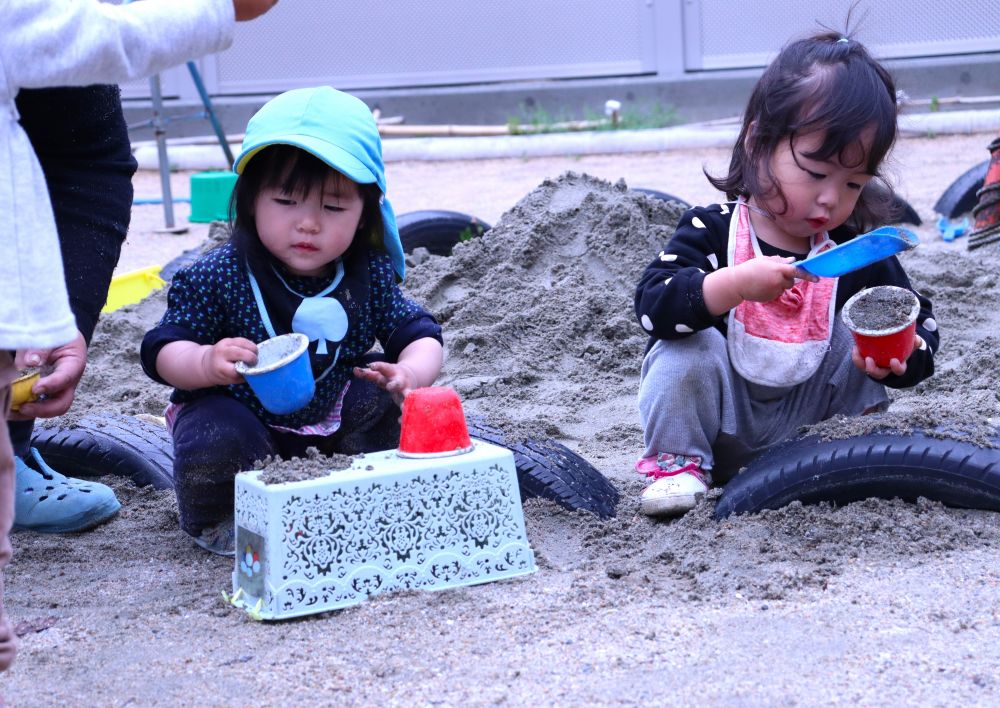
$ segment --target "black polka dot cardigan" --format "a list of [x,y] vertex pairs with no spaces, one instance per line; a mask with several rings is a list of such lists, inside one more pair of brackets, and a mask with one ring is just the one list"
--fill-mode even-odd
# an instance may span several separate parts
[[[689,336],[694,332],[713,326],[725,335],[727,330],[727,312],[715,317],[708,311],[703,298],[703,282],[707,273],[728,265],[728,235],[735,202],[691,208],[682,217],[673,236],[643,272],[635,292],[635,312],[641,326],[650,336],[649,347],[657,339],[671,340]],[[880,382],[895,389],[913,386],[934,373],[934,353],[939,349],[939,334],[930,299],[913,289],[902,266],[895,256],[840,277],[835,307],[837,314],[851,296],[865,288],[881,285],[894,285],[912,290],[919,298],[921,308],[918,317],[917,334],[924,340],[924,346],[909,358],[904,376],[890,375]],[[802,255],[776,248],[758,239],[763,256],[792,256],[798,259]],[[842,228],[831,232],[830,237],[839,244],[855,235]]]

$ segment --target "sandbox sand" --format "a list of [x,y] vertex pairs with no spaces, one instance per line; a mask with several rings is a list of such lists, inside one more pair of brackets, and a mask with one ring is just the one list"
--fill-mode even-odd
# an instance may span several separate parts
[[[632,315],[632,288],[644,265],[670,235],[678,208],[577,172],[540,182],[480,240],[459,246],[451,258],[428,257],[411,269],[406,290],[441,317],[449,352],[441,382],[458,390],[468,411],[525,436],[552,436],[583,454],[623,492],[617,518],[605,521],[534,499],[524,503],[527,530],[540,570],[527,577],[455,590],[383,596],[353,608],[280,623],[258,623],[222,603],[219,590],[229,589],[233,561],[200,552],[178,529],[173,495],[109,478],[124,506],[112,523],[79,536],[16,535],[8,580],[9,612],[23,634],[22,652],[2,691],[14,705],[101,704],[528,703],[991,703],[1000,687],[1000,515],[947,508],[936,502],[866,501],[840,508],[800,506],[717,522],[710,517],[719,490],[679,521],[654,522],[638,514],[636,498],[643,482],[629,470],[642,445],[635,398],[645,336]],[[946,435],[988,446],[1000,415],[996,380],[1000,247],[967,252],[963,243],[946,244],[925,224],[920,248],[901,257],[916,286],[932,298],[943,335],[937,376],[913,390],[895,392],[889,413],[817,426],[827,436],[857,436],[882,425],[900,429],[940,426]],[[55,422],[62,426],[89,412],[161,414],[168,390],[145,379],[138,367],[137,342],[164,309],[162,294],[102,319],[72,415]],[[927,219],[936,194],[929,189],[913,203]],[[977,151],[963,161],[966,166],[984,158]],[[967,142],[984,149],[990,136]]]

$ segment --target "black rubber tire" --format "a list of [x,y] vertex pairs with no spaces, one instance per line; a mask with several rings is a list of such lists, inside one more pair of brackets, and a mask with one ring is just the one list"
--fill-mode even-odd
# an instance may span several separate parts
[[129,478],[138,486],[152,485],[156,489],[173,489],[173,449],[171,437],[162,425],[129,416],[102,415],[84,417],[72,428],[36,428],[30,444],[38,450],[46,463],[56,470],[70,477],[89,478],[110,474]]
[[602,519],[614,517],[619,497],[617,489],[592,465],[581,456],[554,440],[528,440],[517,443],[512,443],[503,432],[480,421],[470,420],[468,424],[470,436],[509,449],[513,454],[522,499],[536,497],[549,500],[569,510],[584,510],[595,514]]
[[[889,222],[894,224],[907,223],[919,226],[922,224],[922,220],[912,206],[904,199],[897,194],[893,193],[891,201],[891,208],[893,219]],[[888,190],[878,182],[870,182],[865,189],[877,195],[883,199],[888,198]]]
[[922,220],[914,209],[908,202],[898,195],[894,195],[892,205],[894,213],[898,215],[893,222],[895,224],[911,224],[917,226],[922,225]]
[[670,201],[678,203],[686,209],[691,208],[691,204],[684,200],[674,195],[653,189],[637,187],[630,189],[633,191],[642,193],[664,201]]
[[921,432],[886,431],[858,438],[824,441],[816,436],[808,436],[778,445],[755,459],[725,487],[713,513],[719,520],[732,514],[753,513],[766,509],[777,509],[797,500],[805,504],[825,502],[844,504],[868,498],[899,498],[909,502],[924,497],[955,507],[1000,511],[1000,449],[984,448],[969,443],[933,437]]
[[431,254],[443,256],[451,255],[453,247],[464,238],[480,236],[491,228],[489,224],[473,216],[453,211],[433,210],[423,210],[402,214],[397,217],[397,224],[404,252],[409,253],[415,248],[422,247],[427,249]]
[[955,218],[972,210],[978,203],[977,191],[983,186],[990,162],[989,158],[968,170],[956,179],[943,193],[934,206],[935,212],[949,218]]
[[163,266],[159,273],[159,277],[169,283],[176,273],[197,261],[203,254],[201,245],[186,250]]

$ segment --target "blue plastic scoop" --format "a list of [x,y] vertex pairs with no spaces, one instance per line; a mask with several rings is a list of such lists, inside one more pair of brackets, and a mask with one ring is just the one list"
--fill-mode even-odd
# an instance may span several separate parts
[[863,234],[823,252],[792,264],[812,274],[822,277],[838,277],[917,246],[920,241],[914,232],[894,226],[885,226]]

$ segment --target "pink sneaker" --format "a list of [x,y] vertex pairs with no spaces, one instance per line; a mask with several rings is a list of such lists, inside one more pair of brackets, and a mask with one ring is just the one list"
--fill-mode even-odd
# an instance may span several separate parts
[[701,469],[702,458],[698,456],[689,456],[660,453],[661,454],[640,459],[635,466],[635,470],[655,480],[640,494],[640,510],[648,516],[681,515],[694,508],[697,502],[708,490],[711,480],[711,475]]

